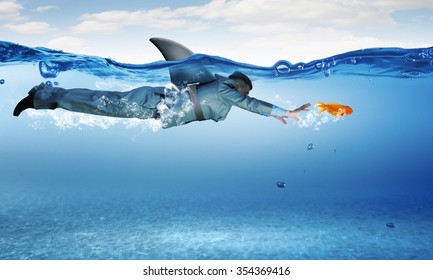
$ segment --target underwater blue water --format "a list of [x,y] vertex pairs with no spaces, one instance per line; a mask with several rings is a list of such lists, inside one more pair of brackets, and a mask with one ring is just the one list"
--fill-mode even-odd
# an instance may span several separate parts
[[[198,54],[182,61],[170,62],[159,61],[141,65],[123,64],[109,59],[61,52],[44,48],[31,48],[7,42],[0,43],[0,259],[433,259],[433,148],[433,124],[431,120],[431,105],[433,101],[433,48],[421,49],[384,48],[359,50],[309,62],[291,63],[283,60],[266,67],[232,61],[225,58]],[[165,130],[155,128],[151,122],[100,117],[62,111],[26,111],[18,118],[11,116],[14,107],[34,85],[44,82],[68,88],[81,87],[96,89],[128,90],[141,85],[163,86],[169,83],[168,68],[182,63],[226,75],[238,69],[252,78],[254,85],[251,95],[288,109],[310,102],[340,103],[351,106],[354,113],[338,120],[326,113],[319,115],[316,108],[302,115],[299,123],[291,122],[285,126],[276,120],[234,108],[224,122],[198,122]]]

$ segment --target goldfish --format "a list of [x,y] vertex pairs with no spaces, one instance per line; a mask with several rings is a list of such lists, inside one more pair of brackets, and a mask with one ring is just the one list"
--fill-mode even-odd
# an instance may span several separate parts
[[326,111],[332,115],[336,117],[342,117],[348,115],[350,115],[353,111],[353,109],[349,106],[333,103],[325,104],[321,102],[317,102],[316,104],[320,111],[319,113]]

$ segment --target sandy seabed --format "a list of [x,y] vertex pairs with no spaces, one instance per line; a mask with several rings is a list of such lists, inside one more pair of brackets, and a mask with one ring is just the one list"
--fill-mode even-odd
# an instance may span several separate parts
[[360,198],[356,199],[299,197],[290,201],[285,198],[260,199],[255,195],[245,197],[209,195],[193,196],[177,193],[157,193],[150,195],[131,193],[116,194],[112,193],[98,196],[78,191],[65,195],[44,193],[21,195],[19,190],[15,194],[11,191],[0,211],[0,259],[80,259],[128,259],[241,259],[342,260],[365,259],[370,260],[433,259],[433,240],[431,236],[433,229],[433,198],[399,196],[384,198]]

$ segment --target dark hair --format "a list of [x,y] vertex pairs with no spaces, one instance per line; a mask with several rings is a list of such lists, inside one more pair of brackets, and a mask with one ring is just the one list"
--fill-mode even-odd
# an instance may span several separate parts
[[232,79],[239,79],[245,82],[250,88],[252,90],[253,87],[250,78],[246,75],[238,71],[235,71],[227,78]]

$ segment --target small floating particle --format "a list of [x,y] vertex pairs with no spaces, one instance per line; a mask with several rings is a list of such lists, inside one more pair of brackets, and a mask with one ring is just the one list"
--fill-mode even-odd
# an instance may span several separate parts
[[307,146],[307,150],[311,150],[314,149],[314,145],[315,144],[311,143]]
[[277,187],[280,188],[285,188],[286,184],[285,182],[277,182]]
[[386,226],[390,228],[395,228],[395,224],[391,222],[389,223],[387,223]]

